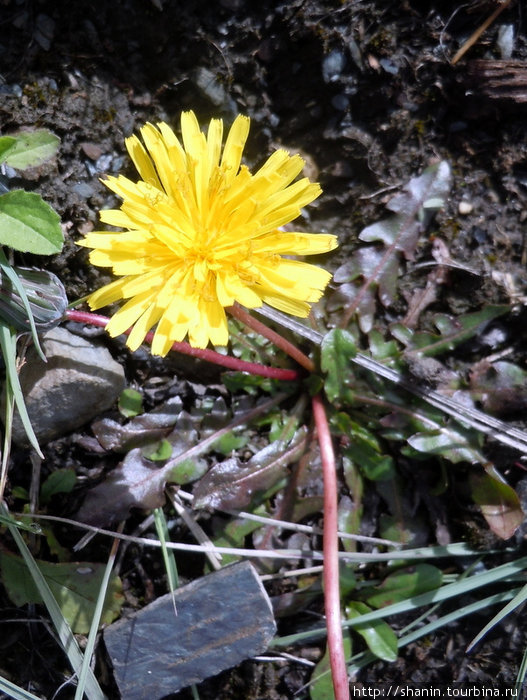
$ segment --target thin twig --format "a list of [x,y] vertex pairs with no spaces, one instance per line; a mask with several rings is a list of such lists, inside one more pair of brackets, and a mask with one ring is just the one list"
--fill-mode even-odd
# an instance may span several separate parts
[[496,9],[469,38],[459,49],[451,61],[451,65],[455,65],[472,46],[477,42],[480,37],[486,30],[496,19],[501,13],[505,9],[509,6],[512,0],[504,0]]
[[336,700],[349,700],[349,686],[344,652],[340,606],[340,598],[337,513],[337,489],[336,466],[332,441],[324,405],[319,394],[312,398],[312,405],[322,462],[324,490],[324,529],[323,544],[324,558],[323,577],[328,649],[334,692]]

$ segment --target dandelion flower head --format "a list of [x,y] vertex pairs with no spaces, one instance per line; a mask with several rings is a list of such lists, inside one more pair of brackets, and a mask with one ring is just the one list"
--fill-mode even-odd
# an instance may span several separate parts
[[322,268],[284,256],[303,256],[328,252],[337,246],[335,235],[285,232],[279,228],[297,218],[302,207],[313,201],[321,192],[319,185],[306,178],[296,180],[304,165],[302,157],[277,149],[253,175],[241,160],[249,129],[249,118],[238,115],[229,131],[223,148],[223,121],[211,119],[206,136],[201,130],[194,112],[184,112],[181,117],[181,142],[167,123],[147,124],[141,128],[142,143],[137,136],[126,139],[126,147],[140,177],[137,183],[121,175],[107,178],[104,183],[123,200],[120,208],[100,211],[100,219],[105,223],[124,231],[98,231],[87,234],[79,244],[91,248],[90,263],[111,268],[117,279],[90,295],[88,302],[93,310],[124,299],[124,304],[111,318],[106,330],[114,337],[132,328],[126,344],[133,350],[139,347],[148,331],[156,326],[152,347],[153,354],[166,355],[173,342],[186,339],[193,347],[220,346],[228,344],[228,329],[225,309],[236,302],[248,308],[258,308],[264,303],[301,318],[308,315],[311,304],[319,299],[331,276]]

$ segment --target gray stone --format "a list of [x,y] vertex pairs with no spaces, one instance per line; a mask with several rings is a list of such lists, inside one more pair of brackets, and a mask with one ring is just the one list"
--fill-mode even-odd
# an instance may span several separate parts
[[[48,363],[43,362],[33,348],[28,351],[25,363],[20,371],[20,382],[34,431],[41,444],[65,434],[81,426],[113,405],[125,385],[124,370],[111,356],[107,349],[62,328],[55,328],[42,336],[41,344]],[[13,441],[22,446],[29,445],[21,420],[15,411],[13,426]]]
[[174,595],[167,594],[126,619],[121,619],[104,630],[104,639],[114,670],[114,676],[122,697],[128,700],[158,700],[185,687],[199,682],[266,650],[276,630],[271,604],[255,570],[249,561],[228,566],[178,589]]

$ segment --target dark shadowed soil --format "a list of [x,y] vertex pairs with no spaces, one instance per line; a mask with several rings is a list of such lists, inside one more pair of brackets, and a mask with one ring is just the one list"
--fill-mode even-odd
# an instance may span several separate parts
[[[70,299],[80,298],[108,278],[88,265],[86,251],[75,246],[75,241],[97,226],[98,210],[116,203],[99,180],[105,173],[133,173],[122,142],[146,121],[165,120],[178,128],[180,111],[193,108],[203,125],[215,115],[230,123],[238,112],[251,116],[251,133],[245,157],[250,165],[259,165],[277,145],[295,150],[306,158],[308,175],[322,184],[323,193],[300,224],[307,230],[325,230],[339,235],[340,247],[326,262],[334,270],[354,251],[361,228],[385,216],[384,204],[396,189],[442,158],[451,164],[454,181],[450,197],[429,234],[419,245],[415,262],[429,261],[432,236],[441,237],[456,265],[433,310],[456,314],[477,310],[488,304],[516,303],[515,311],[499,324],[501,342],[519,365],[526,365],[526,314],[527,122],[527,11],[521,0],[513,1],[455,67],[449,63],[456,51],[495,9],[497,1],[407,0],[293,0],[286,2],[238,0],[0,0],[0,133],[38,126],[50,129],[62,139],[58,161],[33,173],[26,186],[40,193],[61,215],[67,238],[63,253],[45,264],[62,279]],[[527,639],[519,616],[494,630],[470,657],[464,654],[465,646],[489,619],[482,615],[406,647],[395,664],[373,664],[357,681],[514,681]],[[2,619],[12,619],[0,636],[0,671],[14,681],[48,698],[68,676],[67,660],[59,658],[55,642],[44,627],[16,623],[35,612],[14,609],[1,592]],[[291,698],[309,679],[309,669],[296,663],[276,665],[250,662],[200,686],[200,698],[258,698],[269,700]],[[124,362],[130,384],[175,372],[170,360],[149,361],[144,353],[136,359],[109,343],[112,352]],[[468,537],[468,528],[478,544],[486,545],[487,526],[476,516],[454,512],[448,526],[453,541]],[[66,438],[47,447],[47,458],[57,466],[77,463],[87,476],[90,459]],[[130,575],[129,588],[160,587],[160,571],[144,569]],[[413,267],[401,284],[402,294],[391,313],[404,308],[404,292],[423,282],[425,273]],[[15,450],[12,482],[27,482],[26,454]],[[373,535],[380,505],[374,500],[365,518]],[[518,460],[518,456],[491,447],[493,459]],[[509,28],[515,35],[509,48],[499,39]],[[317,659],[321,651],[315,647],[303,650],[304,657]],[[438,499],[441,517],[454,506]],[[60,513],[74,516],[76,504],[69,503]],[[522,411],[506,416],[522,424]],[[69,689],[55,697],[74,697]],[[436,542],[433,522],[429,543]],[[26,257],[22,263],[43,265]],[[176,696],[191,699],[190,690]],[[197,575],[189,564],[187,576]]]

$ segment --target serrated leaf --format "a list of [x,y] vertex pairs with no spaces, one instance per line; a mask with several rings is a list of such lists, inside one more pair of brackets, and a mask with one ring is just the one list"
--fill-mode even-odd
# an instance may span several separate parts
[[[389,662],[397,660],[398,644],[397,638],[394,632],[388,624],[382,620],[376,620],[366,623],[359,623],[351,627],[363,637],[370,650],[376,657]],[[346,605],[346,617],[350,620],[364,614],[371,612],[371,608],[361,602],[354,601]]]
[[[336,282],[348,283],[360,276],[364,279],[361,287],[347,306],[344,317],[347,321],[355,314],[363,331],[368,332],[372,326],[372,306],[376,292],[381,303],[387,308],[395,301],[400,263],[400,252],[408,260],[412,260],[420,236],[433,213],[443,204],[451,186],[450,165],[444,161],[425,170],[422,175],[409,181],[405,186],[403,191],[390,200],[386,207],[395,213],[390,217],[374,223],[362,230],[359,235],[360,240],[367,242],[382,242],[385,247],[371,246],[360,248],[354,253],[353,258],[336,271],[334,278]],[[365,302],[370,310],[369,317],[363,318],[362,308]]]
[[[313,670],[309,687],[310,697],[311,700],[334,700],[335,698],[332,677],[330,670],[329,650],[326,648],[325,653]],[[352,652],[352,641],[348,631],[343,631],[343,650],[345,658],[350,659]]]
[[[49,586],[64,616],[75,633],[88,634],[105,568],[102,564],[87,562],[52,563],[44,561],[37,561],[38,566]],[[21,557],[7,552],[0,552],[0,569],[3,583],[10,598],[16,606],[43,603],[40,595],[28,572],[26,565]],[[120,578],[114,575],[108,588],[103,615],[101,622],[108,624],[118,617],[124,600]]]
[[356,354],[356,346],[353,337],[347,331],[340,329],[333,329],[323,337],[321,345],[321,368],[327,375],[325,382],[325,390],[329,400],[332,401],[342,396],[350,380],[351,374],[351,360]]
[[56,155],[61,140],[54,134],[47,130],[37,130],[33,131],[26,131],[11,135],[2,139],[10,138],[14,139],[14,143],[2,154],[2,141],[0,138],[0,160],[7,163],[9,166],[19,170],[24,170],[31,167],[37,167],[50,159]]
[[129,451],[119,466],[110,473],[105,481],[99,484],[89,491],[77,515],[78,519],[89,524],[99,525],[126,519],[131,508],[152,510],[163,505],[165,500],[164,491],[167,479],[167,470],[151,462],[144,457],[139,447]]
[[242,464],[238,459],[233,457],[215,465],[198,483],[194,490],[194,507],[198,509],[241,509],[249,505],[255,493],[266,491],[279,481],[285,474],[286,469],[289,464],[299,458],[305,449],[306,431],[300,428],[291,440],[286,442],[279,440],[268,445],[253,456],[246,464]]
[[387,204],[387,208],[394,212],[408,216],[413,216],[421,209],[438,210],[443,207],[451,188],[452,181],[450,164],[446,161],[441,161],[426,168],[420,176],[411,179],[404,187],[404,191],[394,196]]
[[395,324],[390,328],[393,335],[407,346],[407,353],[415,352],[430,357],[452,350],[462,343],[477,335],[483,330],[488,323],[510,311],[510,305],[489,305],[480,311],[455,317],[445,314],[435,314],[434,319],[434,324],[439,330],[440,334],[421,332],[414,333],[400,324]]
[[396,571],[385,578],[383,582],[375,588],[373,593],[369,594],[366,592],[366,603],[375,608],[379,608],[408,599],[425,592],[438,589],[442,582],[443,577],[442,573],[437,567],[427,564],[418,564],[406,569]]
[[471,494],[474,501],[480,508],[491,530],[502,539],[509,539],[523,522],[525,516],[522,510],[519,498],[514,489],[504,482],[492,477],[488,474],[470,474]]
[[104,449],[120,452],[125,452],[135,447],[158,441],[168,436],[181,415],[183,405],[179,396],[170,399],[150,412],[135,416],[123,426],[113,419],[105,418],[95,422],[92,427],[95,436]]
[[63,237],[59,216],[39,195],[21,190],[14,190],[0,196],[0,244],[22,252],[44,255],[58,254],[62,249],[63,243]]

